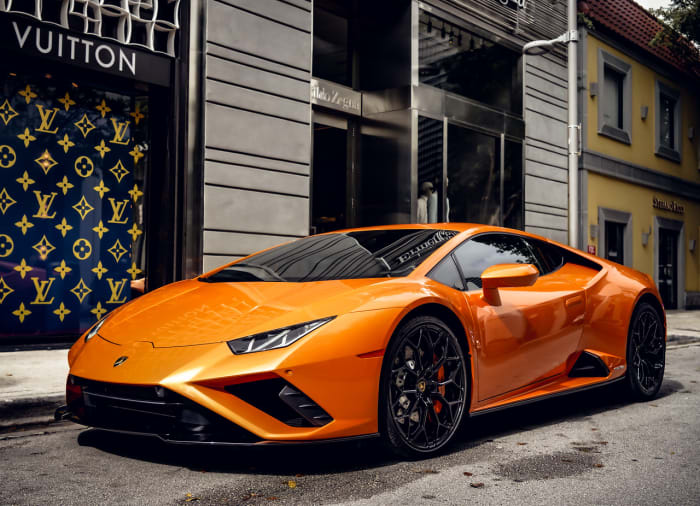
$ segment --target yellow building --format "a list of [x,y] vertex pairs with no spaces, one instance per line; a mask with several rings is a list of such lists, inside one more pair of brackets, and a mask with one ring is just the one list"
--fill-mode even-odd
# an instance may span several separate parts
[[582,153],[580,165],[581,246],[590,252],[635,268],[652,276],[658,286],[667,309],[700,307],[700,140],[700,75],[692,71],[700,62],[683,62],[667,47],[650,47],[649,42],[659,29],[658,21],[632,0],[607,1],[590,0],[581,3],[582,11],[594,27],[580,26],[579,58],[580,119],[582,126]]

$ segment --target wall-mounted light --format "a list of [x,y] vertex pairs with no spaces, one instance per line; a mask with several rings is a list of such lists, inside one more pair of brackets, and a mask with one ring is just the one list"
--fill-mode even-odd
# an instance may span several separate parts
[[644,120],[648,117],[649,107],[647,106],[642,106],[641,109],[641,119]]
[[697,241],[696,239],[690,239],[689,242],[689,250],[691,253],[695,252]]
[[642,230],[642,245],[646,247],[648,245],[650,234],[651,236],[651,228],[650,226],[648,230]]
[[599,225],[597,224],[591,224],[590,227],[590,237],[594,239],[598,237],[599,229]]
[[591,82],[589,85],[589,93],[591,98],[593,98],[597,96],[599,91],[598,88],[598,83],[596,82]]

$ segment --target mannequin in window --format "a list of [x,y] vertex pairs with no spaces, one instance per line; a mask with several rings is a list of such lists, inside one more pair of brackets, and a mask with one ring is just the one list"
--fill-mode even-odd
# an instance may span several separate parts
[[417,200],[417,223],[428,223],[428,202],[430,197],[433,193],[433,184],[428,181],[421,183],[420,194]]
[[438,223],[438,191],[435,189],[440,186],[437,178],[435,178],[433,185],[433,190],[428,198],[427,206],[428,212],[428,223]]

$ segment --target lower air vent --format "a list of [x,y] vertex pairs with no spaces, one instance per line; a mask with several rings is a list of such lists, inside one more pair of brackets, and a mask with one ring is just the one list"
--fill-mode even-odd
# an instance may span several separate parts
[[584,350],[578,358],[569,374],[570,377],[607,377],[610,373],[609,369],[602,360],[598,356]]
[[290,426],[299,427],[312,427],[323,426],[334,419],[317,404],[307,396],[292,385],[281,378],[275,378],[227,386],[225,390],[260,410]]

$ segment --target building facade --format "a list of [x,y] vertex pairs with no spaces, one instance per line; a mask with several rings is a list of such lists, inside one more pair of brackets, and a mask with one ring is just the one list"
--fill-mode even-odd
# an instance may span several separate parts
[[203,270],[265,247],[310,233],[362,225],[440,221],[471,221],[523,228],[565,241],[567,228],[566,113],[566,64],[563,52],[523,59],[520,49],[528,40],[555,37],[566,31],[565,2],[547,0],[395,1],[378,3],[361,0],[269,1],[213,0],[201,4],[203,61],[201,85],[204,153]]
[[1,43],[8,56],[0,66],[0,157],[3,174],[0,189],[0,334],[4,339],[73,336],[140,292],[207,270],[260,249],[314,233],[354,226],[415,222],[470,221],[521,228],[566,242],[567,200],[566,58],[563,50],[523,58],[522,46],[532,39],[551,39],[567,31],[565,0],[395,0],[377,3],[366,0],[158,0],[12,1],[0,2]]
[[617,2],[587,1],[582,12],[591,20],[592,28],[580,26],[580,113],[583,124],[583,153],[580,161],[581,193],[581,245],[601,256],[635,268],[652,276],[660,290],[666,309],[700,307],[700,270],[698,247],[700,220],[700,142],[697,129],[700,124],[700,75],[694,72],[699,62],[683,62],[667,47],[650,47],[649,42],[660,28],[659,22],[631,0]]

